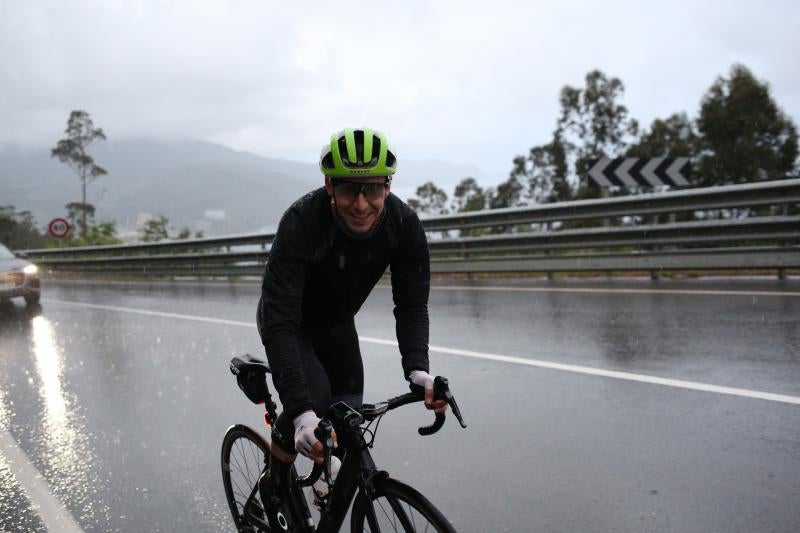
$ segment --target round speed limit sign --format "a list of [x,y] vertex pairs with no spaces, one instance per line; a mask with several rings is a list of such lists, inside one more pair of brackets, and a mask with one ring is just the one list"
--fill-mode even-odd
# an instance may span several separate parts
[[62,218],[54,218],[48,225],[48,231],[51,236],[57,238],[61,238],[66,237],[70,229],[68,221]]

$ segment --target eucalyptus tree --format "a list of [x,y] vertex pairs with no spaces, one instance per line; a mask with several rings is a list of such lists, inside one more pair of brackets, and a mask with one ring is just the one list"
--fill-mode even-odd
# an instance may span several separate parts
[[97,164],[88,152],[88,148],[99,140],[105,140],[106,136],[101,128],[95,128],[92,119],[86,111],[80,110],[75,110],[70,113],[65,132],[66,136],[57,143],[55,147],[51,149],[51,157],[57,158],[68,165],[79,178],[81,185],[81,203],[74,202],[69,205],[80,211],[80,227],[82,236],[86,236],[88,232],[87,218],[94,212],[94,207],[87,203],[87,186],[101,176],[107,174],[107,170]]
[[434,215],[443,214],[447,214],[448,210],[446,206],[448,197],[445,191],[437,186],[431,180],[418,187],[415,192],[416,196],[409,199],[408,204],[416,211],[422,214],[429,214]]
[[797,176],[798,140],[797,128],[793,122],[780,108],[771,96],[769,85],[757,79],[747,67],[737,64],[732,67],[728,78],[718,77],[702,99],[699,117],[696,122],[700,138],[697,170],[700,177],[698,185],[706,186],[780,179]]

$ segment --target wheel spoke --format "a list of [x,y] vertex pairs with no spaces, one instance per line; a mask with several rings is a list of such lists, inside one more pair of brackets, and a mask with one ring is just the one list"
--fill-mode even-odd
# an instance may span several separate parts
[[375,486],[372,500],[368,501],[366,493],[362,493],[357,501],[358,505],[354,508],[353,523],[353,530],[358,531],[376,533],[380,531],[409,532],[453,532],[452,527],[436,508],[420,494],[410,487],[394,480],[388,479]]
[[394,532],[398,531],[396,525],[396,520],[389,516],[388,512],[386,510],[380,500],[376,499],[377,502],[383,513],[390,522],[392,522],[391,525]]
[[235,522],[240,531],[248,531],[261,530],[263,522],[264,512],[263,506],[254,490],[269,452],[258,434],[246,427],[236,426],[226,435],[223,445],[223,480],[228,501]]

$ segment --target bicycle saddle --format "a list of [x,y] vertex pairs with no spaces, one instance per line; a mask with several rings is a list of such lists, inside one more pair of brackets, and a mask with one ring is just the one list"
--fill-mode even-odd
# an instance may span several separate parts
[[237,378],[237,383],[239,387],[244,393],[253,403],[260,404],[264,403],[270,395],[266,378],[266,374],[271,371],[266,361],[257,358],[249,354],[245,354],[232,358],[230,365],[230,370]]

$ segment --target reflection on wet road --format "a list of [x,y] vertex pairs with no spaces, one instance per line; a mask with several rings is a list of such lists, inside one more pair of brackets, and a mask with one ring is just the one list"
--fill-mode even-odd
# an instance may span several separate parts
[[[0,397],[0,426],[3,431],[9,431],[22,444],[36,471],[45,477],[58,505],[66,504],[77,521],[89,523],[99,530],[111,529],[107,514],[108,506],[99,496],[103,484],[101,473],[93,469],[95,459],[90,440],[90,428],[81,414],[83,410],[68,393],[63,379],[64,369],[64,353],[51,320],[44,315],[42,308],[20,309],[6,305],[2,310],[4,323],[2,340],[4,348],[17,348],[14,352],[4,350],[2,364],[13,363],[12,367],[5,368]],[[18,481],[10,477],[6,479],[11,494],[19,490]],[[21,334],[14,337],[11,344],[5,334],[9,329]]]
[[[421,410],[400,410],[382,424],[374,454],[380,466],[426,493],[462,531],[797,531],[800,510],[786,502],[800,500],[800,406],[790,403],[651,382],[636,381],[615,375],[643,376],[800,397],[800,283],[766,281],[673,283],[680,292],[660,293],[647,289],[649,282],[601,281],[536,286],[462,287],[431,291],[432,371],[449,377],[470,426],[466,432],[450,424],[434,437],[420,439],[415,430],[429,415]],[[227,426],[238,421],[262,430],[261,412],[241,395],[226,368],[232,354],[263,352],[253,324],[258,283],[90,284],[49,283],[41,309],[26,310],[23,305],[0,305],[0,426],[15,442],[85,531],[233,531],[221,485],[218,460],[220,439]],[[362,336],[368,399],[377,400],[403,392],[389,290],[377,289],[356,320]],[[0,454],[0,531],[38,531],[43,527],[24,485]]]
[[38,379],[39,393],[44,409],[43,426],[41,436],[41,455],[45,463],[44,472],[52,472],[57,481],[53,486],[55,491],[74,508],[80,508],[78,520],[108,527],[107,507],[103,501],[98,499],[100,478],[91,470],[94,459],[88,436],[90,429],[79,415],[80,410],[72,405],[62,384],[63,356],[61,347],[57,344],[54,330],[50,321],[45,316],[36,316],[31,321],[31,341]]

